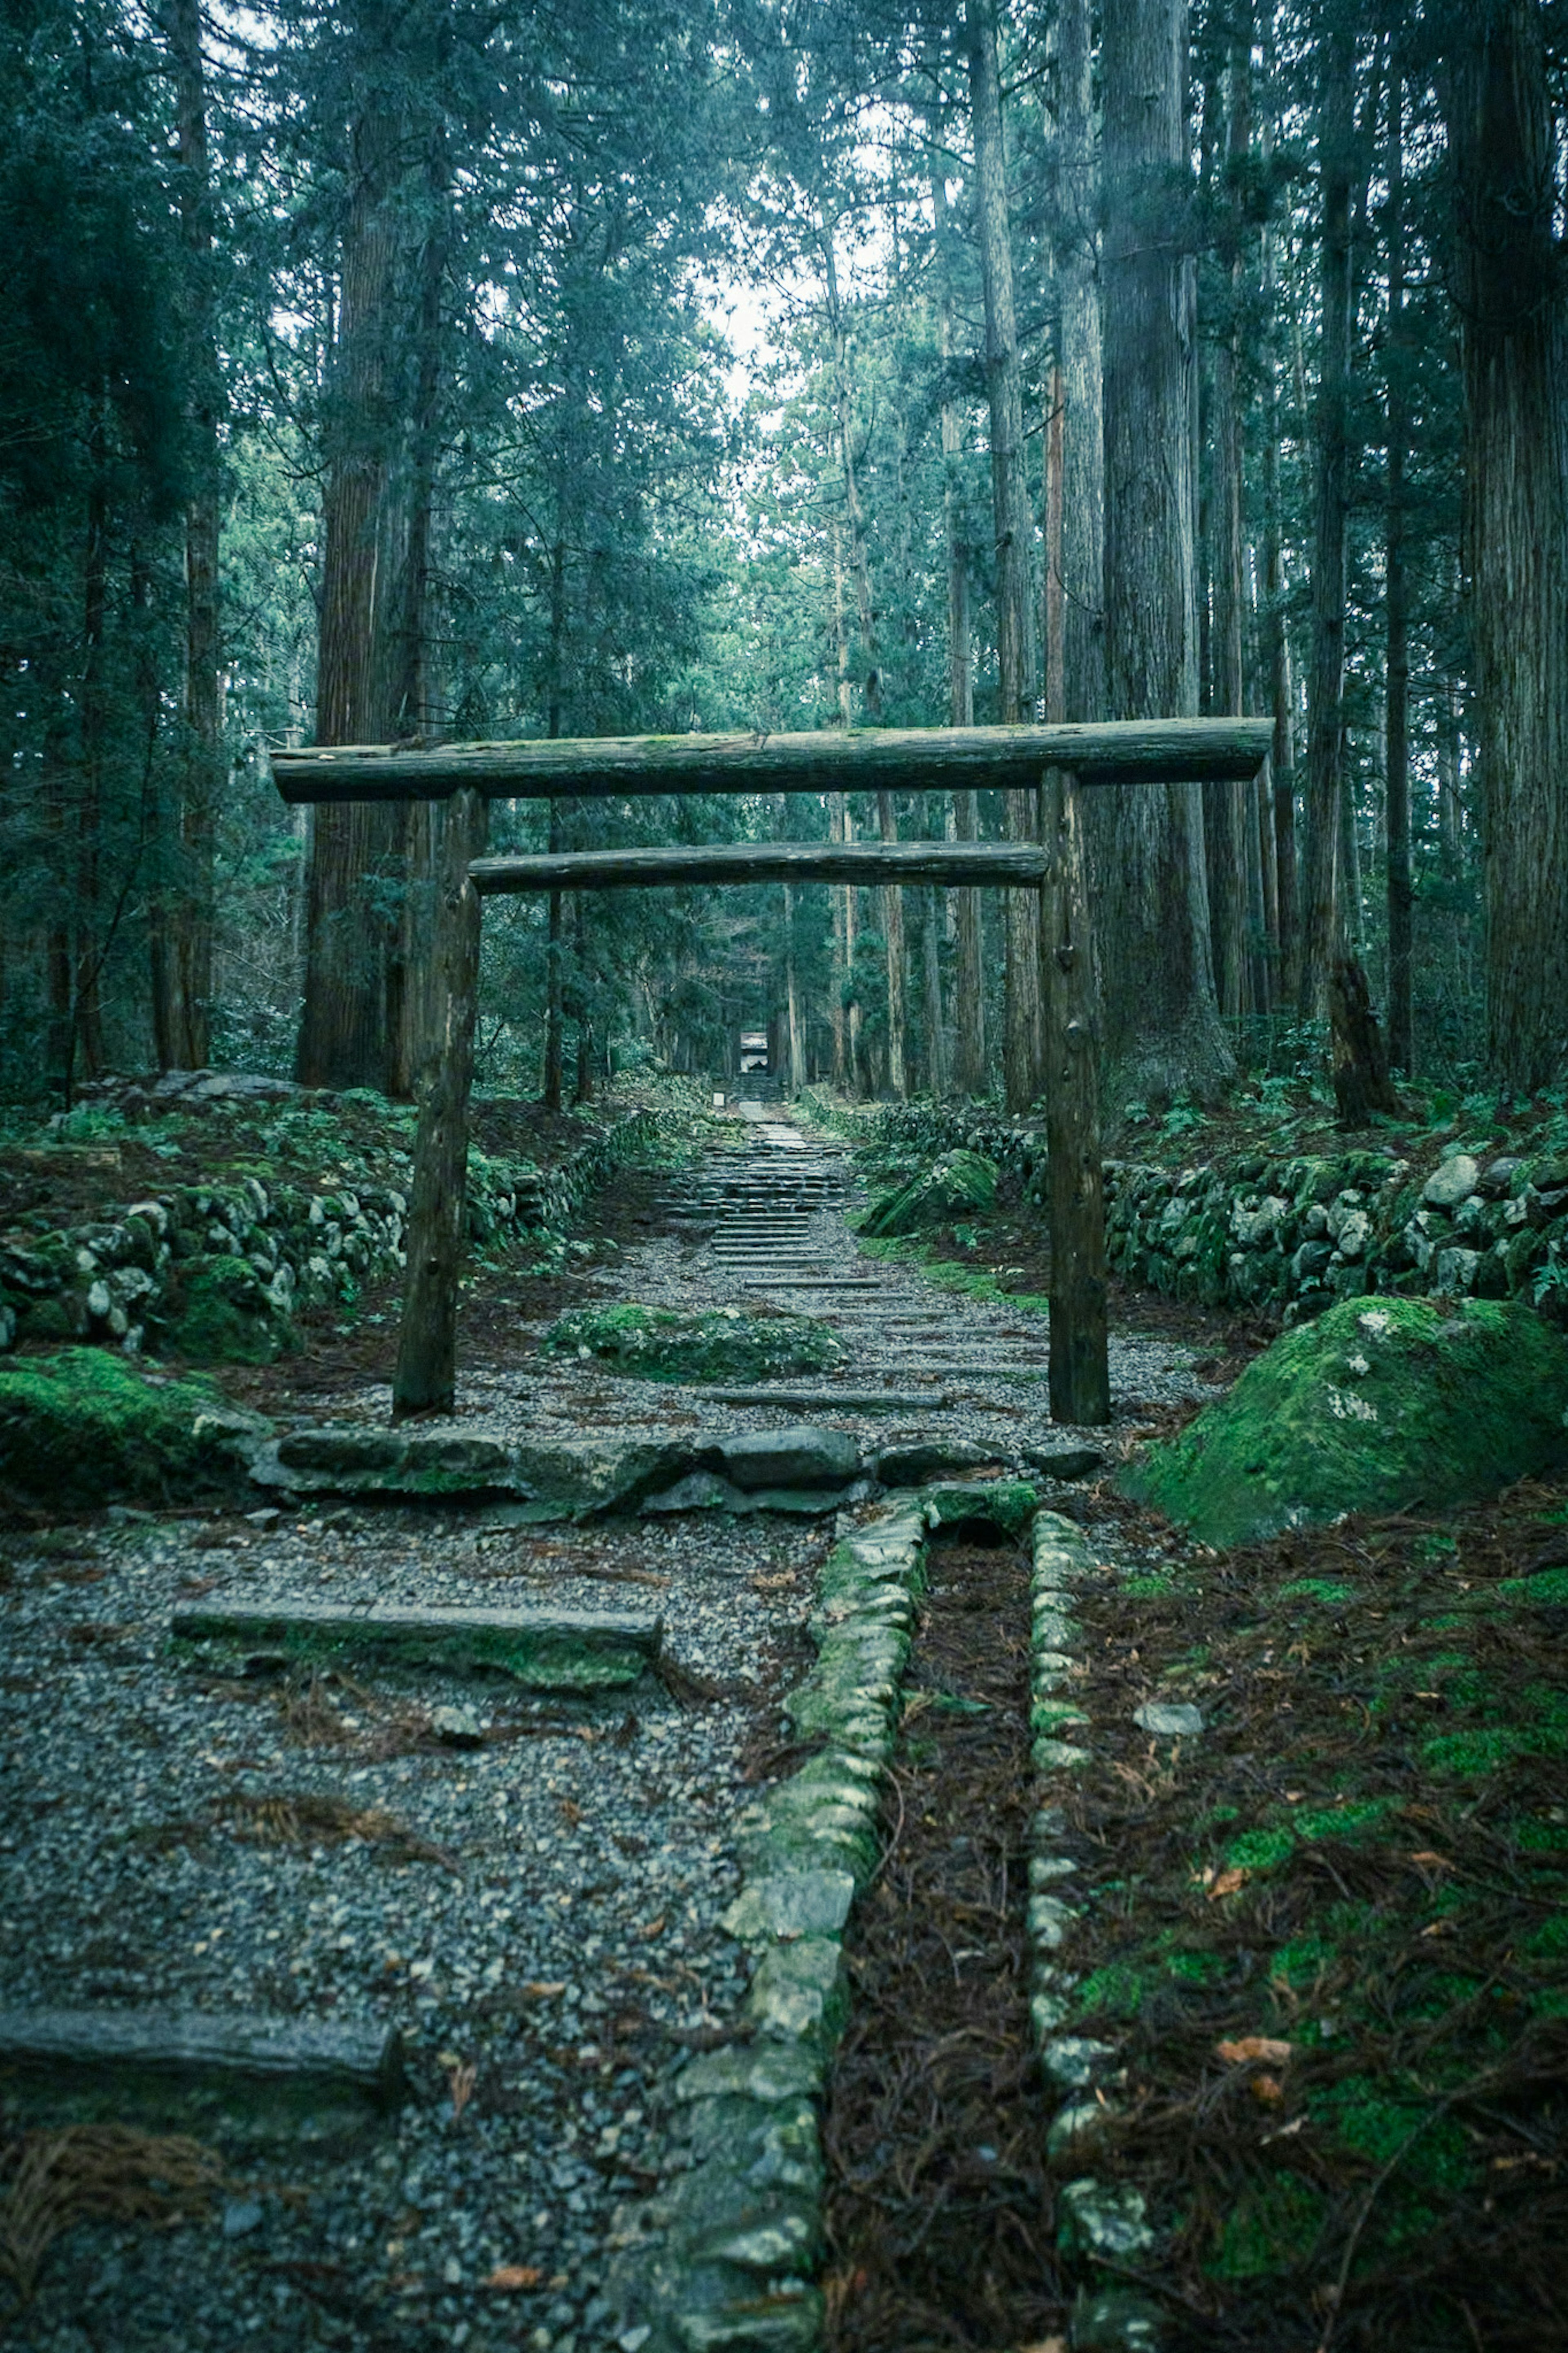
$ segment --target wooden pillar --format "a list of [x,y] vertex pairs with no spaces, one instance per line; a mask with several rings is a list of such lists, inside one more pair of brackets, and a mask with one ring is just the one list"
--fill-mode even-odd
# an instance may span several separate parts
[[1041,789],[1041,835],[1052,860],[1042,891],[1044,1029],[1051,1264],[1049,1321],[1049,1394],[1052,1419],[1076,1425],[1102,1425],[1111,1419],[1109,1375],[1102,1163],[1099,1109],[1098,993],[1089,909],[1081,815],[1075,781],[1068,771],[1047,769]]
[[465,1239],[468,1103],[473,1074],[480,934],[480,901],[468,876],[469,860],[484,850],[489,807],[474,786],[459,787],[447,805],[440,853],[432,1002],[433,1030],[416,1144],[404,1302],[393,1402],[393,1418],[454,1411],[458,1292]]

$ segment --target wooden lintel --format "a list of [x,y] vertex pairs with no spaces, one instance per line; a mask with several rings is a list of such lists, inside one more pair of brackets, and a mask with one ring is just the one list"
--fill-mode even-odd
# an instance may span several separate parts
[[929,882],[971,887],[1038,885],[1047,871],[1047,853],[1036,843],[910,842],[842,844],[813,842],[754,843],[498,856],[474,860],[468,871],[479,895],[565,890],[748,883],[829,881],[868,884]]
[[1207,717],[1101,723],[649,736],[416,746],[350,746],[273,752],[270,767],[279,793],[290,804],[445,797],[468,785],[487,797],[631,797],[647,795],[957,789],[997,786],[1037,786],[1045,766],[1066,766],[1081,785],[1218,780],[1256,776],[1271,748],[1271,720]]

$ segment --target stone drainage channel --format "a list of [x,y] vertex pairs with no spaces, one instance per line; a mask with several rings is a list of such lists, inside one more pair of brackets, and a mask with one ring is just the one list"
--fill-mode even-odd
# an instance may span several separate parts
[[[828,1424],[779,1433],[796,1395],[673,1393],[688,1449],[728,1434],[731,1504],[756,1503],[795,1450],[794,1509],[614,1509],[512,1504],[494,1464],[545,1418],[540,1380],[490,1368],[470,1383],[439,1496],[403,1491],[373,1393],[344,1402],[339,1472],[258,1463],[265,1501],[160,1519],[127,1511],[10,1535],[1,1549],[0,2086],[6,2104],[0,2285],[18,2348],[228,2348],[247,2341],[405,2348],[527,2345],[536,2353],[816,2346],[824,2337],[820,2105],[847,2010],[844,1937],[884,1852],[889,1775],[932,1529],[980,1526],[1034,1544],[1036,1852],[1030,1862],[1035,2023],[1064,2114],[1049,2126],[1065,2266],[1080,2274],[1076,2343],[1154,2343],[1155,2315],[1093,2288],[1094,2265],[1147,2253],[1144,2219],[1096,2189],[1086,2158],[1110,2054],[1071,2039],[1070,1980],[1058,1974],[1074,1868],[1052,1788],[1083,1754],[1073,1704],[1072,1580],[1097,1573],[1076,1526],[1048,1509],[1048,1474],[1085,1469],[1047,1441],[1032,1361],[1009,1380],[1007,1313],[923,1293],[918,1277],[853,1261],[841,1160],[765,1120],[744,1153],[716,1154],[673,1205],[698,1230],[629,1256],[622,1287],[640,1297],[753,1298],[834,1314],[855,1353],[818,1402]],[[1125,1366],[1166,1395],[1184,1385],[1176,1357],[1129,1350]],[[548,1395],[559,1429],[590,1376],[568,1367]],[[575,1425],[595,1465],[605,1448],[591,1414]]]

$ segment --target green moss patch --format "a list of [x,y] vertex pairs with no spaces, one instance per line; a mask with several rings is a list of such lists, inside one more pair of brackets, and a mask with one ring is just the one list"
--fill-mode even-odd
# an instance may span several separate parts
[[875,1199],[862,1221],[862,1231],[872,1237],[900,1237],[988,1214],[995,1204],[997,1166],[982,1155],[963,1149],[948,1152],[904,1184]]
[[668,1382],[746,1382],[835,1369],[845,1361],[845,1350],[830,1326],[817,1319],[784,1313],[743,1314],[734,1308],[694,1314],[630,1303],[574,1310],[555,1321],[541,1340],[541,1353],[549,1356],[593,1358],[626,1375]]
[[223,1256],[193,1263],[184,1273],[163,1332],[170,1351],[193,1363],[268,1363],[298,1345],[291,1323],[271,1298],[268,1286],[246,1260]]
[[1283,1337],[1245,1369],[1227,1396],[1205,1409],[1186,1429],[1122,1476],[1124,1492],[1160,1509],[1211,1545],[1226,1546],[1358,1512],[1386,1513],[1471,1501],[1568,1461],[1568,1340],[1519,1302],[1348,1301]]
[[204,1380],[169,1378],[109,1351],[84,1346],[0,1364],[0,1493],[29,1504],[68,1508],[127,1500],[150,1504],[201,1496],[233,1487],[264,1431],[262,1423],[237,1412]]

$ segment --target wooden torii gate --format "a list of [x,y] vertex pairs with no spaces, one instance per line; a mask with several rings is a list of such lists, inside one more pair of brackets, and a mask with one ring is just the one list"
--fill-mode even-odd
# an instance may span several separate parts
[[[454,1409],[457,1301],[465,1233],[468,1100],[472,1085],[482,896],[498,892],[778,881],[1037,888],[1040,889],[1050,1240],[1049,1396],[1053,1419],[1090,1426],[1110,1419],[1097,1053],[1098,1001],[1077,787],[1251,779],[1269,753],[1273,722],[1239,717],[1006,727],[555,740],[437,747],[350,746],[274,753],[271,766],[279,793],[290,804],[421,798],[448,801],[438,884],[432,1071],[420,1109],[408,1229],[407,1271],[394,1396],[394,1418]],[[1039,791],[1039,840],[1026,842],[776,843],[484,857],[487,799],[563,796],[622,799],[656,794],[749,795],[877,789],[945,790],[1014,786]]]

